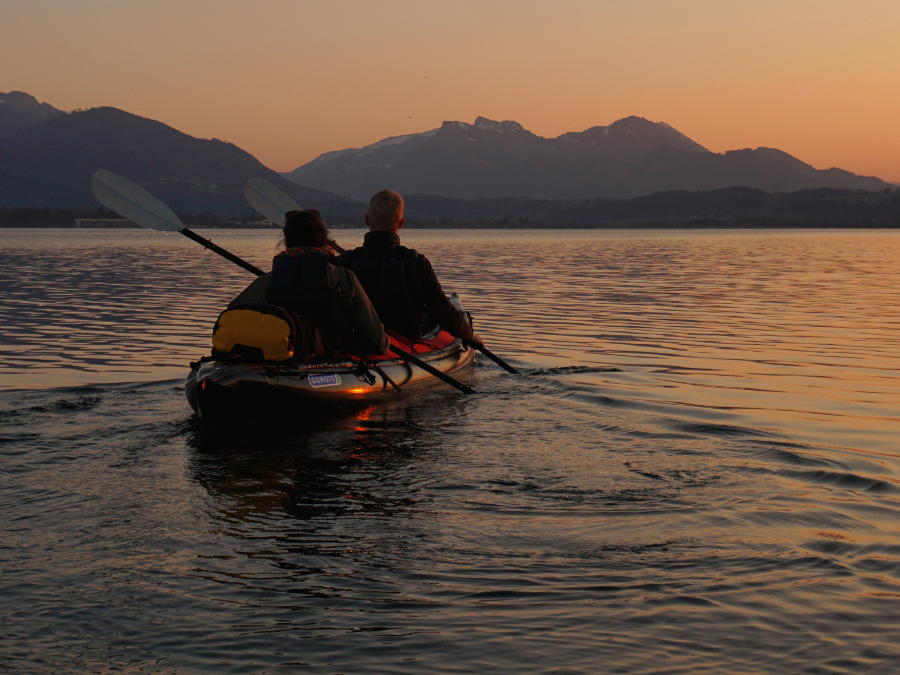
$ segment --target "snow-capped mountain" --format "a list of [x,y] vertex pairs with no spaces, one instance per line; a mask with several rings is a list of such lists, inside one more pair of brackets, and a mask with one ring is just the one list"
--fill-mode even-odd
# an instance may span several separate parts
[[741,185],[777,192],[820,187],[878,190],[889,186],[876,178],[861,177],[835,168],[823,172],[781,151],[763,148],[714,153],[668,125],[632,115],[610,124],[548,138],[533,134],[516,121],[497,121],[478,116],[473,123],[446,121],[438,128],[419,133],[387,138],[367,146],[326,153],[284,175],[298,183],[363,199],[380,188],[391,187],[405,193],[421,193],[463,198],[496,197],[532,197],[556,199],[576,199],[600,197],[627,197],[674,189],[704,190]]

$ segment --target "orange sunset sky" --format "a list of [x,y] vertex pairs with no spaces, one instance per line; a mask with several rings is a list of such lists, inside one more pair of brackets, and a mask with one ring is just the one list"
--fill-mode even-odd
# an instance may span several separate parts
[[275,170],[290,170],[325,151],[371,143],[384,137],[432,129],[448,118],[471,122],[477,115],[517,121],[543,137],[605,124],[631,114],[666,122],[713,151],[762,146],[778,147],[821,169],[834,166],[900,183],[900,0],[494,0],[441,2],[429,0],[0,0],[0,91],[22,90],[63,110],[110,105],[165,122],[191,135],[233,141]]

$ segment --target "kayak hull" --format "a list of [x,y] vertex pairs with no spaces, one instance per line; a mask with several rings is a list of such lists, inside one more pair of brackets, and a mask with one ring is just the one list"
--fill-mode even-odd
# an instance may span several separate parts
[[[305,412],[313,415],[330,408],[339,408],[400,395],[411,390],[423,389],[441,381],[425,370],[400,358],[379,359],[375,360],[340,360],[297,363],[241,363],[205,359],[195,364],[187,377],[185,391],[188,402],[203,421],[222,421],[237,415],[246,420],[248,414]],[[453,376],[471,366],[474,359],[474,351],[457,339],[448,345],[427,351],[416,351],[415,356],[440,372]]]

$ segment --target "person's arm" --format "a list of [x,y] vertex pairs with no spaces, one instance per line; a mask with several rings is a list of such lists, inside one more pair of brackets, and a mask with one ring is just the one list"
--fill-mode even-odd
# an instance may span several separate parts
[[425,297],[426,306],[429,313],[442,329],[462,339],[472,341],[476,338],[468,316],[464,311],[457,310],[452,304],[444,292],[428,259],[420,254],[419,261],[420,277]]
[[380,354],[387,350],[389,342],[382,323],[365,291],[354,273],[349,269],[345,270],[349,295],[348,300],[353,324],[359,346],[364,353],[373,354]]

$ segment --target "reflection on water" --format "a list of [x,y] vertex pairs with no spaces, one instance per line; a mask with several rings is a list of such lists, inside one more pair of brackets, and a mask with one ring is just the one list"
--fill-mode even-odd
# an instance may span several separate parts
[[[222,516],[236,526],[245,516],[284,512],[305,520],[320,516],[329,517],[353,513],[378,512],[396,506],[390,499],[380,498],[377,493],[388,469],[413,474],[405,465],[425,461],[437,449],[430,446],[427,429],[413,417],[408,400],[369,405],[300,430],[290,426],[286,428],[211,429],[198,426],[187,442],[192,449],[191,477],[212,494],[223,496],[235,509],[233,516]],[[371,486],[360,480],[364,475],[371,480]],[[449,398],[445,403],[452,407],[457,403]],[[404,506],[413,502],[403,499]]]
[[[526,373],[512,378],[485,361],[476,367],[476,397],[442,390],[334,416],[303,428],[254,426],[219,435],[199,427],[182,399],[185,362],[204,353],[215,312],[246,282],[246,274],[180,240],[143,233],[0,232],[0,350],[0,457],[4,520],[0,552],[4,657],[13,671],[117,670],[247,672],[308,669],[318,672],[660,672],[889,672],[900,657],[900,461],[896,354],[900,237],[894,233],[823,233],[410,232],[406,239],[431,256],[446,287],[460,291],[492,347]],[[272,234],[227,232],[212,237],[262,267],[273,251]],[[362,235],[338,231],[345,246]]]

